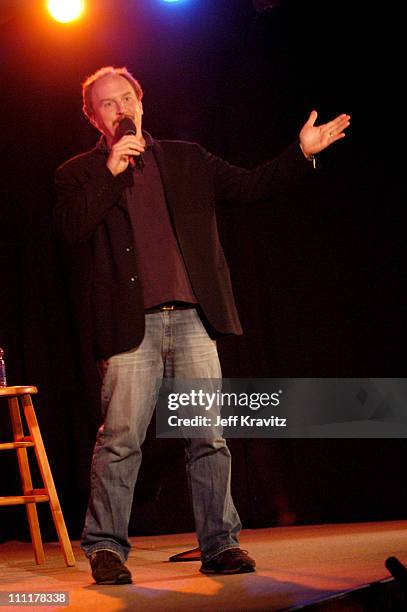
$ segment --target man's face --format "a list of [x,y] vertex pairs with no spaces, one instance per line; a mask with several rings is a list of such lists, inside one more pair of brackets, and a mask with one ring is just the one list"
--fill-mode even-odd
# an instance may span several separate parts
[[137,99],[136,94],[130,82],[122,76],[113,74],[102,77],[94,83],[91,94],[92,105],[93,109],[92,123],[105,135],[109,145],[114,139],[118,123],[125,116],[130,117],[134,122],[137,128],[137,134],[141,134],[141,123],[143,110],[141,101]]

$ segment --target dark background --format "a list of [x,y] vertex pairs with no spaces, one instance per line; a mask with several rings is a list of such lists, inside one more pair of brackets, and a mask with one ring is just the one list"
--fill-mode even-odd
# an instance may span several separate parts
[[[194,140],[233,163],[251,167],[271,157],[295,140],[311,109],[317,108],[321,123],[344,111],[353,115],[348,137],[320,155],[320,171],[298,187],[257,208],[219,211],[222,240],[228,257],[245,336],[221,339],[219,347],[225,377],[403,377],[406,373],[406,255],[404,223],[405,125],[403,84],[404,22],[394,5],[374,10],[371,3],[357,3],[358,10],[348,3],[283,0],[272,10],[258,12],[250,0],[191,0],[170,5],[158,0],[90,0],[86,18],[69,26],[58,25],[46,16],[41,1],[9,1],[0,4],[1,154],[0,346],[5,349],[9,384],[37,384],[37,412],[70,535],[79,539],[87,500],[90,459],[99,418],[97,377],[91,356],[78,339],[60,245],[54,237],[50,216],[54,200],[53,176],[56,166],[71,156],[93,147],[97,134],[81,113],[80,82],[102,65],[127,66],[144,86],[144,126],[156,137]],[[231,440],[234,499],[246,527],[406,518],[405,440],[320,440]],[[194,530],[184,474],[182,441],[155,440],[152,427],[144,448],[144,456],[130,528],[130,535]],[[22,508],[2,508],[1,539],[28,537]],[[5,453],[1,456],[1,496],[19,491],[15,457]],[[47,508],[41,508],[46,537],[55,538]],[[3,401],[0,415],[1,439],[7,435],[7,407]]]

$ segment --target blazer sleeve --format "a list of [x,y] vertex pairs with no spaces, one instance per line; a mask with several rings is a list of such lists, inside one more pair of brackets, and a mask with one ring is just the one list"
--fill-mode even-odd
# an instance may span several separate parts
[[59,237],[66,242],[71,243],[80,242],[89,238],[99,224],[103,221],[109,210],[120,202],[124,189],[132,184],[132,173],[126,171],[114,177],[105,164],[103,157],[91,163],[84,156],[69,161],[57,169],[55,176],[56,194],[56,203],[53,214],[55,228]]
[[250,170],[234,166],[206,151],[207,161],[211,168],[215,189],[216,199],[221,202],[238,203],[253,203],[265,200],[277,193],[286,190],[302,178],[315,172],[312,162],[306,159],[302,152],[298,142],[295,142],[278,156],[272,160],[255,168]]

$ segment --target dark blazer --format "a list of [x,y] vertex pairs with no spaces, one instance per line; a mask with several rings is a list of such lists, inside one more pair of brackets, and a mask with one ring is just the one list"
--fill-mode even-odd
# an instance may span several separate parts
[[[77,316],[91,323],[92,329],[88,331],[92,336],[96,358],[105,358],[138,346],[144,337],[144,313],[142,292],[139,280],[130,219],[123,193],[133,180],[130,168],[114,177],[106,166],[106,152],[97,148],[69,160],[56,171],[57,201],[54,211],[54,221],[58,235],[70,245],[70,251]],[[275,190],[280,190],[288,183],[312,171],[312,165],[304,157],[297,142],[275,159],[252,170],[238,168],[210,154],[197,144],[177,141],[153,141],[153,150],[161,176],[167,201],[180,247],[190,278],[194,292],[209,323],[217,334],[243,333],[233,297],[229,271],[219,239],[214,205],[224,202],[235,203],[253,203],[270,198]]]

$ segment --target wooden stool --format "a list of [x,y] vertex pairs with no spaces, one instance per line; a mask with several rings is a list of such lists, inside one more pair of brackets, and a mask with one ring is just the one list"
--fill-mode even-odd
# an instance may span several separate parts
[[[75,560],[57,494],[39,427],[30,394],[38,393],[36,386],[14,386],[12,387],[0,387],[0,397],[7,397],[13,432],[14,442],[0,443],[0,450],[16,449],[22,483],[23,495],[15,496],[0,497],[0,506],[25,504],[34,551],[36,563],[40,564],[45,561],[45,557],[39,524],[36,503],[49,502],[52,515],[66,565],[75,566]],[[33,489],[31,474],[27,450],[28,446],[34,448],[44,487],[40,489]],[[20,411],[20,401],[23,408],[29,434],[25,437]]]

